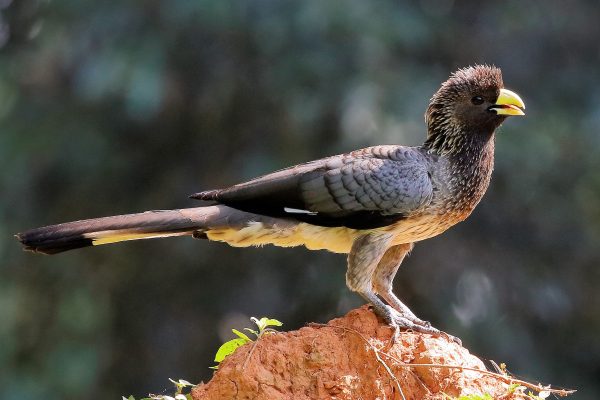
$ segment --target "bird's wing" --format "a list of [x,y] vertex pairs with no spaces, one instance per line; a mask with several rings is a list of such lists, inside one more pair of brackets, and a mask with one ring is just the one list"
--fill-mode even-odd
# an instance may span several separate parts
[[245,211],[271,216],[293,218],[320,226],[344,226],[357,229],[370,229],[388,225],[417,211],[431,200],[433,190],[425,158],[416,148],[397,146],[376,146],[311,162],[275,172],[247,182],[224,189],[198,193],[192,197],[205,200],[212,200]]

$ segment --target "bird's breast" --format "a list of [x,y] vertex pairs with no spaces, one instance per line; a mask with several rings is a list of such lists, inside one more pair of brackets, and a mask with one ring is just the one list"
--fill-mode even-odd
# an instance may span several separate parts
[[460,212],[453,211],[442,214],[426,214],[417,216],[400,221],[384,229],[387,231],[394,234],[393,244],[399,244],[410,243],[424,240],[439,235],[454,225],[463,220],[468,216]]

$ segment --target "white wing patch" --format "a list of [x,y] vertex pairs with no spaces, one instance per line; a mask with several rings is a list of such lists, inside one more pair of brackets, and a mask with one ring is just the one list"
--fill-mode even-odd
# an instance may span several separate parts
[[284,206],[284,210],[286,213],[295,214],[300,214],[315,215],[318,213],[312,211],[300,209],[285,207]]

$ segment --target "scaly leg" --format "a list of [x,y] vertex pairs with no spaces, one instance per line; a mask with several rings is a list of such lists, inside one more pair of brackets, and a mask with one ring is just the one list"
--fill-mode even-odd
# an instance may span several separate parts
[[428,327],[432,327],[428,321],[424,321],[415,316],[413,312],[403,303],[399,299],[393,292],[393,280],[405,256],[408,255],[415,245],[411,243],[393,246],[387,250],[375,270],[373,277],[373,285],[375,292],[379,295],[390,305],[399,312],[402,316],[418,325],[422,325]]
[[348,268],[346,276],[347,285],[352,290],[358,293],[369,302],[371,303],[376,313],[381,317],[391,326],[395,328],[397,333],[399,328],[404,328],[437,336],[445,334],[437,329],[422,323],[420,325],[411,319],[417,319],[405,305],[403,313],[388,305],[378,298],[374,291],[373,278],[378,265],[386,253],[393,236],[386,234],[367,234],[355,240],[348,258]]

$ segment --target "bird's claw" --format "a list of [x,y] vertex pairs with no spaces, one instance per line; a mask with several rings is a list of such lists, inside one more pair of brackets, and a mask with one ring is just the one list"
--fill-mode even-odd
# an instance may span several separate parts
[[419,325],[423,326],[427,328],[432,328],[432,324],[428,321],[425,321],[418,318],[417,318],[412,321],[418,325]]
[[454,336],[442,331],[440,331],[448,340],[453,342],[457,344],[462,347],[462,342],[460,339],[460,338]]
[[387,323],[394,329],[394,333],[392,341],[394,343],[399,340],[400,329],[402,328],[422,333],[426,333],[436,337],[443,336],[445,337],[450,341],[457,343],[459,345],[463,345],[460,339],[438,329],[433,327],[430,322],[421,320],[417,318],[413,319],[410,319],[400,313],[394,308],[387,306],[385,318]]

